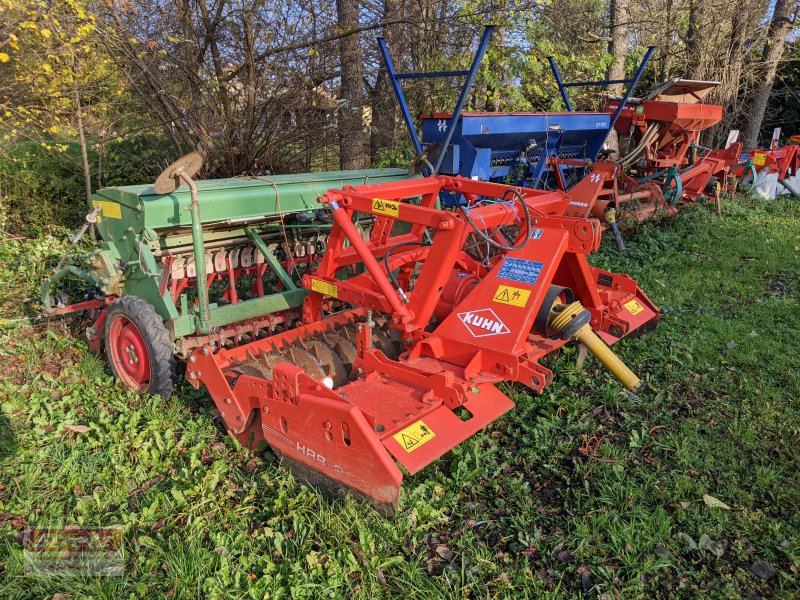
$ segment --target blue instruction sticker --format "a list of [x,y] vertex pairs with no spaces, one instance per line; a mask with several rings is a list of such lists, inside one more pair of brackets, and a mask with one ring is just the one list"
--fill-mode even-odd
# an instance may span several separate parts
[[543,233],[543,229],[537,228],[533,230],[531,234],[530,239],[536,240],[541,239]]
[[531,284],[535,284],[540,274],[544,264],[540,262],[507,257],[503,261],[498,277],[522,283]]

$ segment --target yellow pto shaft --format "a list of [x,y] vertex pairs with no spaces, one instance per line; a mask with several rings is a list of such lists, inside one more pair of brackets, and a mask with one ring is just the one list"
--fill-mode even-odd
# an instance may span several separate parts
[[590,325],[590,315],[580,302],[576,301],[568,305],[562,304],[556,304],[552,307],[550,317],[550,327],[564,338],[581,342],[628,390],[634,390],[639,386],[640,380],[593,330]]

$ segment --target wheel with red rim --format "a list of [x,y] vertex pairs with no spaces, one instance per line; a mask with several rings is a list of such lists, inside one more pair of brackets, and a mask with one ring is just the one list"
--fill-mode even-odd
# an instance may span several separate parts
[[105,347],[108,361],[115,376],[131,389],[160,395],[166,399],[172,394],[176,378],[173,346],[166,327],[152,305],[137,296],[125,296],[108,307],[104,335]]

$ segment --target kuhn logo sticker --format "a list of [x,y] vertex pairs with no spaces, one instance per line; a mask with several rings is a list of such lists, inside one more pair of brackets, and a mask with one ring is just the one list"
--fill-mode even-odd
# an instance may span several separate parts
[[486,308],[477,310],[458,313],[457,315],[460,320],[474,337],[478,338],[496,335],[501,335],[510,333],[509,329],[495,313],[492,309]]

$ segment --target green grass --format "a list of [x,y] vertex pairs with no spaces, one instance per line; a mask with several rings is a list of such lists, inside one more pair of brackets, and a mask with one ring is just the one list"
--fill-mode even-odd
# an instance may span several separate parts
[[[296,483],[271,455],[255,456],[236,446],[213,417],[210,399],[186,387],[169,403],[123,391],[112,379],[102,361],[88,354],[75,325],[8,323],[0,331],[0,536],[0,598],[64,597],[271,598],[487,598],[799,597],[800,591],[800,481],[798,455],[800,436],[800,202],[727,200],[721,221],[707,206],[690,206],[670,222],[649,224],[627,238],[629,251],[621,258],[607,242],[593,262],[633,276],[664,312],[659,328],[648,337],[625,340],[616,348],[645,382],[636,400],[628,397],[592,359],[577,372],[573,347],[553,359],[554,383],[538,398],[510,385],[506,389],[518,403],[515,410],[403,484],[400,514],[388,521],[356,500],[331,501]],[[25,574],[19,536],[24,526],[73,524],[124,526],[127,558],[124,577],[52,578]],[[63,249],[62,244],[38,238],[0,247],[0,282],[20,281],[0,302],[9,319],[28,309],[20,304],[35,291],[35,270],[45,260],[24,258],[29,249]],[[757,560],[771,564],[775,577],[763,580],[750,571]],[[70,431],[65,425],[88,425],[87,433]],[[705,494],[730,506],[719,509]]]

